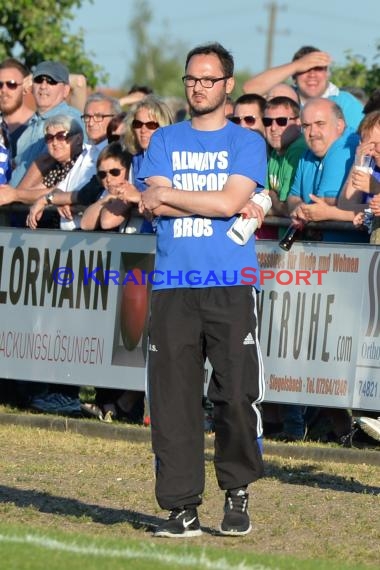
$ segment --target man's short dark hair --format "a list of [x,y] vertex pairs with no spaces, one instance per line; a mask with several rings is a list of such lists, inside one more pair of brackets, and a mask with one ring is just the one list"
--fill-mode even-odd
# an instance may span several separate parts
[[283,96],[278,96],[273,98],[266,102],[265,106],[265,110],[270,109],[276,108],[280,106],[284,106],[290,108],[293,115],[299,118],[300,112],[300,105],[295,101],[289,97]]
[[320,49],[313,46],[304,46],[295,52],[295,53],[292,59],[292,61],[296,61],[304,56],[314,52],[318,52],[322,51]]
[[206,55],[215,54],[218,58],[222,66],[224,77],[232,77],[234,72],[234,62],[232,54],[227,50],[218,42],[214,42],[194,47],[187,55],[185,65],[185,69],[187,68],[189,61],[193,56],[198,55]]
[[22,77],[27,77],[30,73],[30,71],[22,62],[15,58],[7,58],[0,62],[0,70],[11,69],[16,69],[24,76]]
[[132,156],[123,146],[120,142],[113,141],[105,147],[104,147],[98,156],[97,161],[97,169],[102,161],[112,158],[119,161],[126,169],[128,172],[132,161]]
[[234,108],[236,108],[236,105],[241,104],[257,104],[260,110],[261,115],[263,115],[266,103],[267,103],[266,99],[262,96],[258,94],[254,93],[247,93],[240,96],[236,99],[234,104]]

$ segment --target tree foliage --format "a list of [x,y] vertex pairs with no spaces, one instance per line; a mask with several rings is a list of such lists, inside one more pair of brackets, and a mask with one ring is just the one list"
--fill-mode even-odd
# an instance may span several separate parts
[[0,60],[9,57],[16,57],[25,63],[31,69],[41,61],[50,59],[58,60],[67,65],[71,73],[80,73],[86,75],[88,84],[93,87],[100,81],[104,81],[108,78],[102,74],[101,67],[94,64],[90,57],[85,54],[84,47],[84,33],[82,29],[75,35],[70,34],[70,23],[74,18],[72,11],[74,7],[80,8],[84,1],[80,0],[0,0]]
[[371,65],[368,64],[365,58],[359,55],[353,55],[350,50],[346,52],[346,64],[343,66],[333,66],[331,72],[331,80],[340,87],[344,87],[348,86],[353,87],[361,87],[369,96],[380,84],[380,68],[376,61],[380,59],[380,41],[376,46],[376,50],[374,58],[374,63]]
[[132,84],[142,84],[147,85],[162,96],[183,96],[183,87],[180,81],[183,71],[184,59],[187,48],[180,42],[171,42],[168,38],[170,34],[167,23],[165,24],[166,32],[154,42],[149,31],[149,26],[152,21],[152,13],[147,0],[136,0],[133,16],[128,26],[134,48],[133,61],[129,68],[124,84],[126,88]]

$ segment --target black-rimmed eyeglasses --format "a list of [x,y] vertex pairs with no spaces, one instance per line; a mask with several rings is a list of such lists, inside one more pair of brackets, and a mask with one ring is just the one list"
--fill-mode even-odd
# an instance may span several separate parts
[[225,76],[218,78],[205,77],[201,78],[197,78],[189,75],[186,75],[182,77],[183,84],[184,82],[185,87],[195,87],[198,81],[202,87],[208,89],[212,88],[216,83],[225,80],[229,79],[229,77]]

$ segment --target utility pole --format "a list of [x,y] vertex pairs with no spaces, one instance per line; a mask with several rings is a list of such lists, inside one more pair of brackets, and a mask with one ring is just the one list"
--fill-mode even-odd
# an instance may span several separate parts
[[275,34],[282,34],[284,35],[289,34],[289,30],[276,31],[276,21],[277,13],[279,9],[286,10],[286,5],[280,6],[274,1],[269,3],[266,7],[267,10],[269,10],[269,19],[267,31],[259,27],[258,30],[261,33],[265,33],[267,37],[266,49],[265,66],[266,70],[272,66],[274,39]]
[[278,7],[275,2],[271,2],[268,7],[269,11],[269,21],[267,33],[267,40],[266,55],[265,64],[267,69],[272,66],[273,46],[274,39],[275,29],[276,16]]

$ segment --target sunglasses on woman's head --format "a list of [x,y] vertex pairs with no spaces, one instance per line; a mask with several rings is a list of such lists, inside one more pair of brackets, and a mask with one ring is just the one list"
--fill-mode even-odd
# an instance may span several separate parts
[[105,179],[109,173],[112,177],[117,177],[121,175],[122,169],[118,168],[111,168],[113,169],[105,170],[98,170],[97,174],[100,179]]
[[154,121],[150,121],[144,122],[137,119],[132,120],[132,128],[135,129],[140,129],[144,125],[150,130],[157,130],[160,126],[158,122]]

